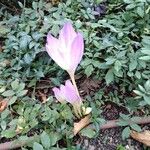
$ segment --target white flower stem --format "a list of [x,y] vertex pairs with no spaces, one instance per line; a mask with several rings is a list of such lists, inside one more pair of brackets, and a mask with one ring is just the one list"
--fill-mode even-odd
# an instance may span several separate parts
[[74,74],[75,73],[72,73],[68,72],[70,76],[72,82],[76,90],[78,96],[80,97],[78,89],[75,81]]
[[75,73],[71,72],[68,71],[69,74],[73,85],[74,85],[76,92],[79,97],[80,101],[80,104],[77,104],[73,105],[74,109],[74,111],[76,115],[78,118],[82,117],[81,108],[82,102],[77,86],[75,80],[74,74]]

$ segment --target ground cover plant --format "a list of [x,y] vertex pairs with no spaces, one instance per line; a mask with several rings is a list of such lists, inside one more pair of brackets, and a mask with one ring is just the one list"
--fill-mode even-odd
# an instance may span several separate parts
[[[145,126],[137,124],[150,123],[150,23],[150,0],[144,0],[79,0],[75,1],[71,0],[63,1],[33,1],[29,0],[15,1],[0,1],[0,97],[0,149],[17,148],[19,147],[24,150],[29,149],[39,150],[60,149],[107,149],[112,150],[136,149],[141,150],[149,148],[131,139],[130,134],[133,138],[134,134],[149,129],[149,124]],[[66,47],[73,42],[75,41],[72,47],[72,56],[65,54],[60,56],[67,59],[62,59],[54,54],[59,49],[55,46],[61,47],[60,51],[64,53]],[[62,103],[58,102],[65,91],[63,84],[69,92],[65,97],[70,103]],[[67,37],[67,29],[62,33],[63,37],[59,39],[59,34],[67,26],[73,30],[72,35]],[[74,134],[74,125],[80,125],[83,129]],[[78,105],[72,105],[72,98],[78,99]],[[68,67],[69,63],[73,64],[73,73]],[[74,31],[79,36],[75,40]],[[120,128],[109,129],[107,128],[120,126]],[[59,43],[56,39],[60,40],[63,43]],[[146,131],[144,136],[149,135]],[[89,127],[84,126],[90,123]],[[148,147],[148,142],[144,142]],[[112,122],[107,121],[112,120]]]

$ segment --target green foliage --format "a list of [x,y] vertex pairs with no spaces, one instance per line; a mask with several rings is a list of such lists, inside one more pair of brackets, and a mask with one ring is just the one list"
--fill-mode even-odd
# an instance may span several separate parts
[[86,128],[81,130],[81,135],[84,136],[88,137],[89,138],[93,138],[96,134],[96,133],[93,129],[89,128]]
[[129,127],[128,127],[124,128],[124,130],[122,132],[122,139],[124,140],[130,136],[131,131]]
[[43,146],[40,144],[36,142],[34,142],[33,146],[33,150],[44,150]]
[[126,148],[124,146],[120,145],[118,145],[116,150],[126,150]]
[[139,90],[134,90],[134,92],[139,96],[135,97],[138,99],[141,98],[145,100],[140,102],[142,103],[139,104],[143,105],[147,105],[146,104],[150,105],[150,80],[147,80],[145,84],[144,83],[144,87],[140,85],[138,85]]
[[[150,40],[149,36],[150,32],[150,22],[149,17],[150,9],[149,5],[150,1],[146,0],[111,0],[106,3],[106,10],[105,15],[94,15],[97,13],[95,9],[99,4],[104,3],[100,0],[76,0],[78,1],[69,0],[62,2],[55,6],[48,2],[42,0],[33,2],[29,0],[26,4],[19,2],[20,12],[14,15],[10,13],[4,8],[0,8],[0,14],[2,21],[0,21],[0,37],[3,41],[3,46],[0,50],[0,96],[8,101],[8,107],[0,114],[0,129],[1,137],[8,138],[23,136],[27,136],[28,133],[38,133],[40,137],[39,141],[32,141],[33,149],[59,149],[59,141],[62,139],[67,146],[72,144],[72,127],[74,118],[70,106],[62,105],[55,102],[50,94],[51,89],[46,89],[49,96],[46,103],[42,104],[39,99],[39,95],[37,95],[37,86],[41,79],[46,79],[51,81],[49,87],[62,83],[62,79],[66,79],[66,75],[51,59],[45,51],[46,36],[48,32],[58,37],[58,33],[64,22],[71,21],[75,28],[79,31],[83,33],[85,42],[85,48],[84,57],[76,73],[81,74],[89,78],[97,79],[102,81],[102,85],[96,93],[94,90],[94,96],[88,95],[85,104],[92,106],[92,122],[97,130],[82,129],[81,134],[84,136],[93,137],[98,133],[100,124],[104,124],[105,120],[100,117],[100,106],[107,101],[112,101],[127,108],[132,113],[128,116],[122,115],[118,124],[125,127],[122,134],[124,139],[128,137],[130,133],[130,129],[140,131],[141,129],[137,124],[129,122],[135,119],[132,115],[137,108],[145,109],[146,115],[149,115],[150,95]],[[133,90],[137,96],[135,98],[132,94]],[[122,150],[124,148],[117,148]],[[114,89],[110,87],[115,87]]]
[[129,137],[131,132],[131,129],[136,131],[139,132],[141,131],[141,127],[137,124],[136,123],[135,124],[136,120],[141,119],[137,117],[130,117],[130,115],[128,115],[120,114],[120,118],[118,122],[116,123],[120,126],[128,126],[126,127],[125,127],[123,131],[122,132],[122,139],[125,139]]
[[6,91],[2,90],[1,94],[2,92],[2,96],[7,97],[9,100],[8,104],[11,105],[16,102],[17,99],[21,99],[23,97],[27,94],[28,90],[24,90],[25,86],[25,83],[19,83],[19,81],[17,80],[15,80],[11,82],[11,88],[10,86],[8,90],[7,90],[6,86],[2,86],[1,89],[6,89],[4,90]]

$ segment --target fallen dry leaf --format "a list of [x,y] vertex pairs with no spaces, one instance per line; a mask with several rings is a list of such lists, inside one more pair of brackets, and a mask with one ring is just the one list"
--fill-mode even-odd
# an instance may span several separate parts
[[95,80],[89,79],[91,78],[86,78],[80,85],[80,91],[82,91],[82,93],[80,94],[85,95],[85,94],[89,95],[91,91],[94,91],[99,88],[101,81]]
[[75,135],[82,129],[89,124],[90,124],[90,119],[91,115],[90,114],[86,116],[78,122],[76,123],[74,123],[73,135],[74,134]]
[[10,61],[6,59],[2,61],[1,60],[0,65],[1,67],[5,67],[10,65]]
[[145,131],[140,133],[139,133],[135,131],[132,131],[131,133],[131,137],[136,140],[148,146],[150,146],[150,131],[148,130]]
[[16,134],[20,134],[23,130],[23,128],[19,126],[17,126],[16,131],[15,129]]
[[5,100],[1,100],[3,101],[0,101],[0,112],[3,112],[6,107],[7,107],[7,103],[9,103]]
[[45,94],[39,91],[38,90],[39,95],[41,98],[42,103],[46,103],[47,102],[47,98]]
[[0,47],[0,52],[4,51],[3,50],[1,44]]

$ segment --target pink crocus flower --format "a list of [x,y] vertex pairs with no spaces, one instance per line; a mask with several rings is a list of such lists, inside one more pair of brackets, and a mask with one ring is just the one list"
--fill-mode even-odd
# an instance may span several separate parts
[[[60,31],[58,39],[49,34],[47,36],[46,50],[51,58],[63,69],[67,71],[70,76],[72,83],[68,80],[67,82],[66,80],[65,86],[63,85],[60,86],[60,88],[53,88],[54,94],[58,101],[62,102],[66,101],[72,104],[74,109],[75,113],[78,117],[82,115],[81,113],[81,109],[82,101],[80,97],[79,93],[75,80],[74,74],[77,67],[81,60],[83,55],[84,45],[83,37],[81,33],[75,31],[71,23],[67,22]],[[72,84],[73,82],[73,86]]]
[[73,86],[70,80],[67,80],[65,83],[65,85],[60,85],[60,88],[55,88],[57,87],[53,88],[53,90],[54,94],[57,100],[62,103],[65,101],[66,101],[73,105],[77,103],[78,103],[82,102],[80,101],[80,97],[77,95],[76,90],[74,86],[74,84]]
[[68,80],[65,83],[65,85],[60,85],[60,88],[53,88],[53,91],[56,98],[59,102],[64,103],[65,101],[68,102],[73,105],[74,111],[77,117],[81,116],[82,115],[81,112],[81,108],[82,102],[80,96],[79,97],[76,91],[76,88],[74,86],[71,82],[72,81]]
[[60,31],[58,39],[54,37],[50,34],[47,35],[46,51],[47,51],[49,55],[62,69],[67,70],[68,73],[74,75],[74,73],[77,67],[81,60],[83,55],[84,45],[83,37],[81,33],[77,32],[75,32],[74,28],[73,28],[71,23],[67,22]]

